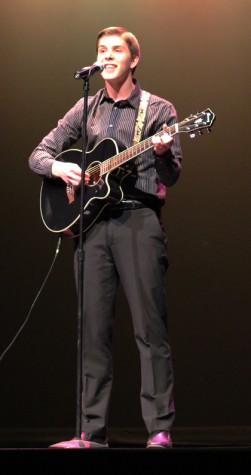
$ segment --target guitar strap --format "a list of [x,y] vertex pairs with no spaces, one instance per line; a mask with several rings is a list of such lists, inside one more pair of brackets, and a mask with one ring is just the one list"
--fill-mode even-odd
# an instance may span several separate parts
[[150,93],[143,90],[141,96],[138,112],[138,114],[135,125],[135,131],[134,135],[133,144],[138,144],[141,138],[141,135],[145,119],[147,107],[149,101]]

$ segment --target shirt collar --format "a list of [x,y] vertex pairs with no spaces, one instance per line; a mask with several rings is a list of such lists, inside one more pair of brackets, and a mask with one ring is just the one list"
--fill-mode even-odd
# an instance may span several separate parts
[[[132,91],[130,96],[125,100],[130,106],[136,109],[138,109],[140,101],[141,91],[141,90],[140,86],[138,82],[134,77],[133,80],[135,87]],[[106,88],[103,88],[101,91],[100,99],[99,103],[101,104],[106,101],[107,102],[114,102],[113,99],[112,99],[108,96]]]

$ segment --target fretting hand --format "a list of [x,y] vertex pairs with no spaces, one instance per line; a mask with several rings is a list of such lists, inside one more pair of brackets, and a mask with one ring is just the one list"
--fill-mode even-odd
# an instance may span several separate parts
[[[173,143],[173,138],[166,132],[164,132],[161,136],[157,135],[153,136],[152,141],[154,145],[154,151],[157,156],[163,156],[169,149]],[[162,130],[167,131],[168,127],[165,123]]]

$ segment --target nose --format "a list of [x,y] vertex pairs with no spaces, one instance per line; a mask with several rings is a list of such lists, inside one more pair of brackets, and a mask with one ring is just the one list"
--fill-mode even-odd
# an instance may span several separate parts
[[112,49],[107,49],[105,56],[106,59],[112,58],[113,56],[113,54]]

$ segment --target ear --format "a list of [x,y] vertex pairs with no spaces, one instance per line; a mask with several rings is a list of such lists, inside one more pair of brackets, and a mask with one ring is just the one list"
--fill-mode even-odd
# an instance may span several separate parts
[[131,68],[134,69],[138,64],[140,58],[138,57],[140,56],[135,56],[131,61]]

